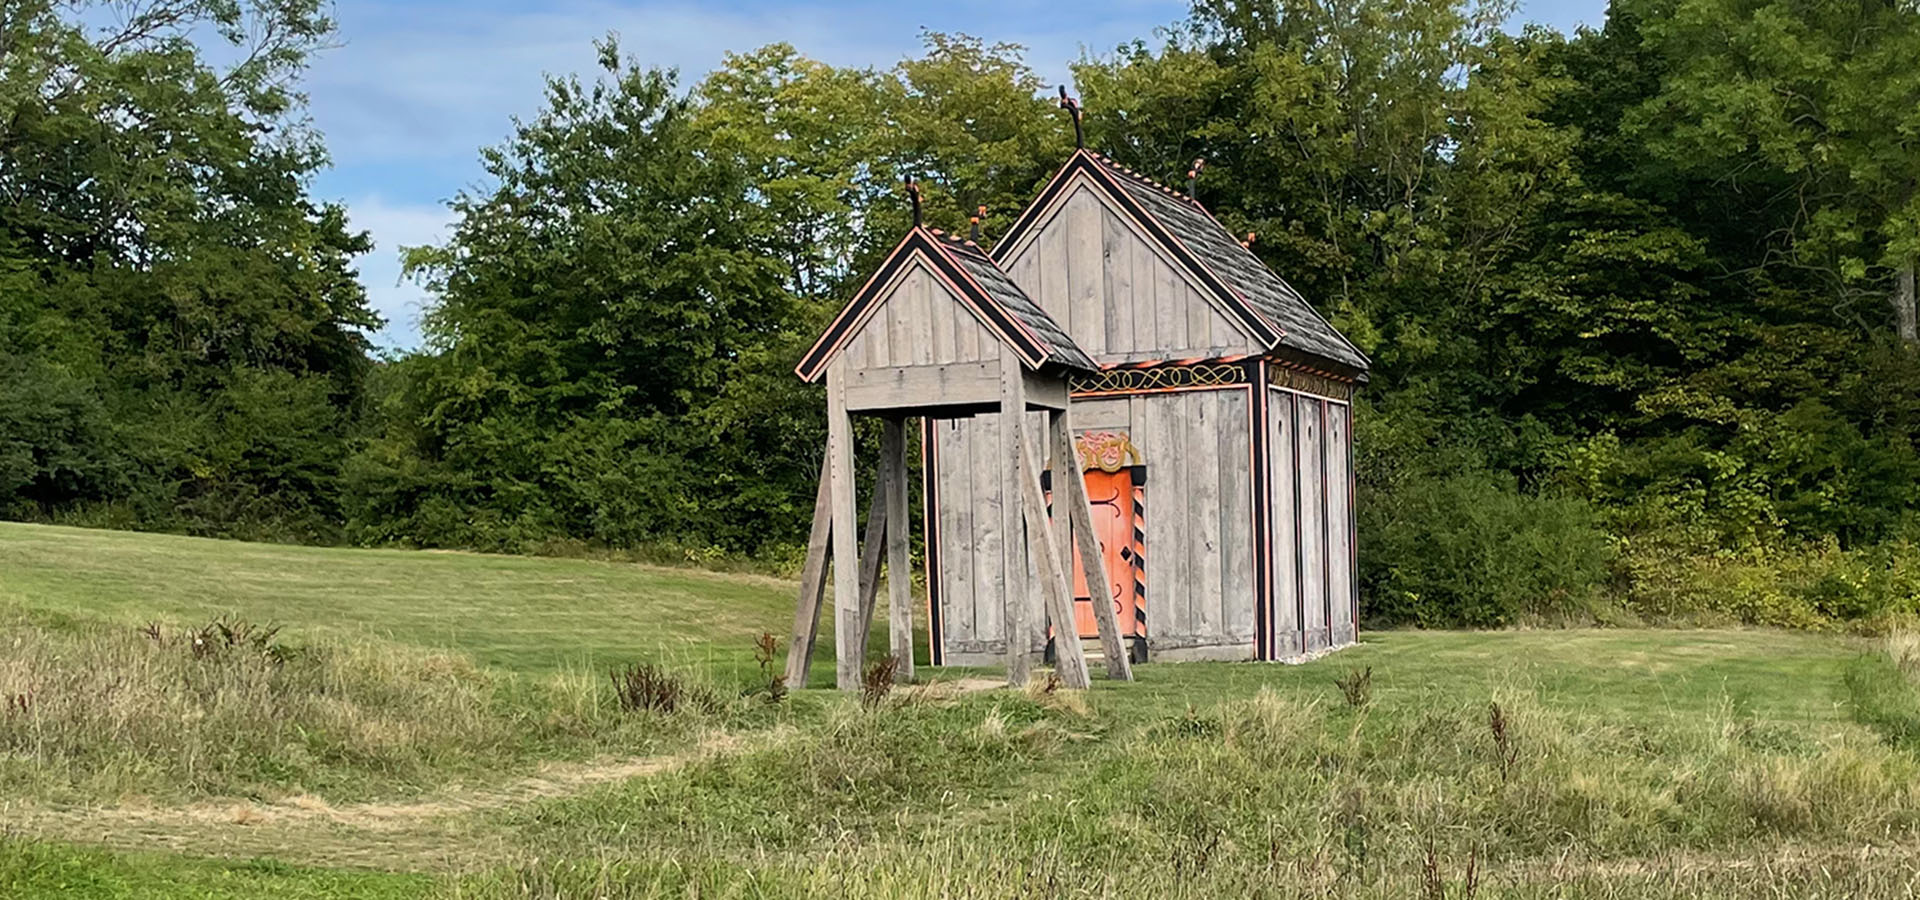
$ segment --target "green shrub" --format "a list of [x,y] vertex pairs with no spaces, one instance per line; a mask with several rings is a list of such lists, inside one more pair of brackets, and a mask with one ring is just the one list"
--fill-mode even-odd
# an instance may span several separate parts
[[1904,540],[1845,550],[1831,539],[1811,544],[1777,541],[1741,550],[1712,550],[1650,538],[1623,541],[1622,567],[1627,585],[1624,601],[1631,611],[1652,621],[1732,621],[1748,624],[1806,628],[1849,626],[1878,630],[1920,614],[1920,549]]
[[1368,623],[1488,627],[1529,620],[1593,618],[1615,553],[1593,510],[1581,500],[1527,494],[1491,475],[1475,474],[1434,478],[1414,477],[1363,499],[1359,507],[1363,615]]

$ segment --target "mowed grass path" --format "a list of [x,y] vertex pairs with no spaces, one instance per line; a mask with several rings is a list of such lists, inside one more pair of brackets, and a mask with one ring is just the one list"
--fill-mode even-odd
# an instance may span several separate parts
[[646,659],[686,667],[751,668],[751,639],[769,630],[783,638],[791,626],[793,587],[781,579],[627,563],[444,552],[315,548],[0,522],[0,600],[38,610],[108,619],[134,625],[158,618],[186,624],[222,615],[282,624],[299,633],[325,630],[349,637],[360,634],[469,654],[482,664],[530,672]]

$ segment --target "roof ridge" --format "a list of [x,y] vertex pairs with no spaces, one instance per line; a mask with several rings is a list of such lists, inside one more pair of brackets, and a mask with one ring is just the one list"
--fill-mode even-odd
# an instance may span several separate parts
[[1205,207],[1195,198],[1143,173],[1134,170],[1109,157],[1094,151],[1087,150],[1088,156],[1108,169],[1155,188],[1160,191],[1183,201],[1205,211]]
[[969,253],[981,257],[998,268],[998,264],[993,262],[990,254],[976,242],[970,239],[963,239],[956,234],[944,232],[936,227],[924,229],[929,236],[935,240],[935,244],[943,249]]

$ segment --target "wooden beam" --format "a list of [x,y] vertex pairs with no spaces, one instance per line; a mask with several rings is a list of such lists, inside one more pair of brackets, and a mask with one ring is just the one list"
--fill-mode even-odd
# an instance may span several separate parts
[[[1006,643],[1008,684],[1023,688],[1030,676],[1024,581],[1025,564],[1017,550],[1023,543],[1018,532],[1019,514],[1010,512],[1012,505],[1020,503],[1021,487],[1019,473],[1023,470],[1025,454],[1023,428],[1026,407],[1024,367],[1015,354],[1008,352],[1002,354],[1001,382],[1000,439],[999,455],[1006,467],[997,479],[1003,509],[1009,512],[1004,521],[1012,525],[1004,535],[1005,557],[1003,593],[1003,627]],[[1045,534],[1044,526],[1037,533]]]
[[877,412],[940,405],[964,405],[997,404],[1000,392],[998,361],[923,365],[854,368],[848,375],[849,410],[863,412]]
[[912,681],[914,673],[910,552],[909,545],[905,418],[890,418],[885,421],[882,440],[882,462],[885,502],[887,561],[890,613],[890,651],[897,662],[895,681]]
[[1023,436],[1018,476],[1025,515],[1028,542],[1032,548],[1048,618],[1052,621],[1055,638],[1055,671],[1064,687],[1086,690],[1091,684],[1074,620],[1070,587],[1065,578],[1066,567],[1062,562],[1046,514],[1045,500],[1039,480],[1039,469],[1033,449]]
[[860,630],[858,594],[859,584],[856,549],[851,537],[856,531],[856,506],[854,471],[854,449],[851,417],[846,407],[845,360],[837,359],[829,364],[827,379],[828,409],[827,426],[832,533],[842,539],[831,540],[832,548],[836,634],[836,684],[842,690],[855,690],[860,688],[863,647],[859,644]]
[[[1077,473],[1075,467],[1057,452],[1047,452],[1057,443],[1053,438],[1065,413],[1063,410],[1046,412],[1047,432],[1041,436],[1039,457],[1043,466],[1051,455],[1052,496],[1046,507],[1050,522],[1050,538],[1060,554],[1062,576],[1070,603],[1073,599],[1073,572],[1071,563],[1072,533],[1072,522],[1062,501],[1065,496],[1063,489],[1066,479]],[[1078,642],[1077,616],[1070,627],[1073,638]],[[1055,626],[1055,644],[1064,639],[1057,622]]]
[[863,657],[869,644],[878,591],[880,571],[886,534],[890,530],[886,507],[887,475],[884,460],[875,469],[867,523],[863,536],[859,560],[859,613],[859,644]]
[[1131,665],[1111,600],[1112,582],[1105,565],[1105,558],[1093,528],[1089,498],[1079,470],[1077,454],[1073,445],[1073,433],[1070,416],[1065,416],[1056,438],[1055,457],[1070,459],[1073,471],[1064,479],[1067,486],[1064,491],[1056,460],[1055,487],[1055,514],[1070,517],[1072,524],[1072,534],[1077,543],[1084,578],[1088,586],[1109,679],[1132,681]]
[[1070,391],[1066,381],[1062,378],[1031,372],[1025,374],[1025,403],[1029,409],[1040,408],[1058,411],[1065,409],[1070,402]]
[[793,627],[785,669],[786,685],[794,689],[804,688],[810,669],[811,657],[817,636],[819,612],[824,592],[831,527],[830,459],[823,457],[808,547],[803,567]]

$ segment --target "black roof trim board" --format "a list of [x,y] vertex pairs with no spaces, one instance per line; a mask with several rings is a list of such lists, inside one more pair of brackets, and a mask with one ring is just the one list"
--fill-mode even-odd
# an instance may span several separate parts
[[1098,366],[978,248],[939,238],[924,227],[911,229],[803,357],[794,372],[808,383],[823,376],[826,365],[864,321],[898,274],[920,258],[965,302],[987,327],[1018,354],[1029,368],[1038,369],[1051,363],[1070,369],[1094,370]]
[[1077,150],[995,246],[993,259],[1004,262],[1029,230],[1033,229],[1079,173],[1085,173],[1091,182],[1209,291],[1269,350],[1289,349],[1327,360],[1363,379],[1371,362],[1291,287],[1238,241],[1196,200],[1087,150]]

